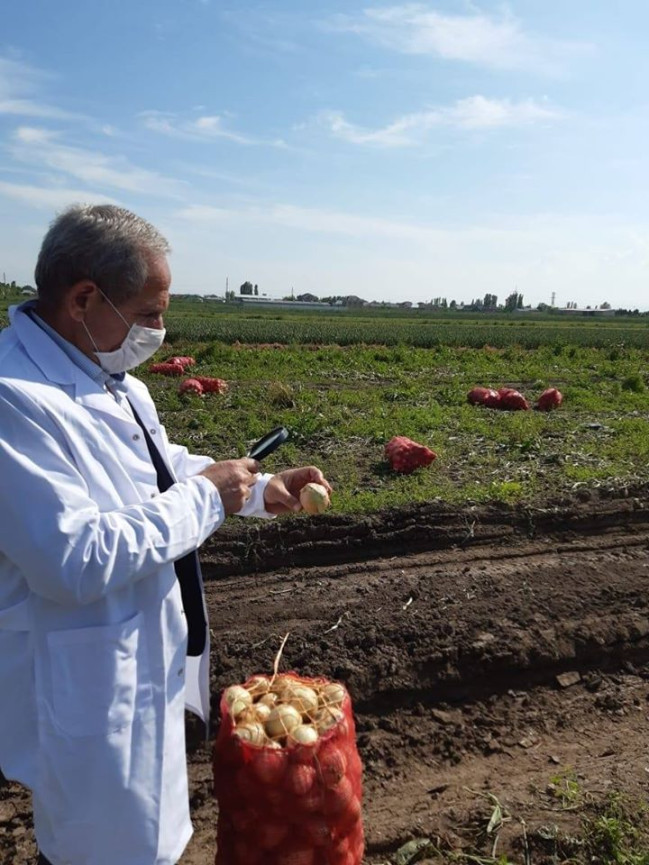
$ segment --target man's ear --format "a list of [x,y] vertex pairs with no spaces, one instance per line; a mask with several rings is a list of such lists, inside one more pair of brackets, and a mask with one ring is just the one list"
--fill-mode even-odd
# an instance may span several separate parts
[[70,317],[75,321],[80,322],[84,320],[89,310],[101,302],[101,295],[95,283],[90,280],[81,280],[70,287],[66,293],[65,298],[65,306]]

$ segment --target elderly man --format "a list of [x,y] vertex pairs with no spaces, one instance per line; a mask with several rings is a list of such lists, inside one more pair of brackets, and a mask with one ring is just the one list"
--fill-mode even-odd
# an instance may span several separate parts
[[196,550],[229,514],[267,516],[300,509],[296,494],[310,480],[328,485],[317,467],[299,468],[268,477],[251,458],[214,462],[169,442],[145,385],[125,373],[148,359],[164,341],[163,316],[169,304],[168,244],[153,226],[130,212],[113,206],[74,207],[55,219],[42,244],[36,270],[38,299],[11,310],[11,324],[0,337],[0,769],[32,790],[35,830],[43,862],[59,865],[170,865],[179,859],[190,836],[184,724],[185,702],[206,720],[209,704],[207,667],[209,640]]

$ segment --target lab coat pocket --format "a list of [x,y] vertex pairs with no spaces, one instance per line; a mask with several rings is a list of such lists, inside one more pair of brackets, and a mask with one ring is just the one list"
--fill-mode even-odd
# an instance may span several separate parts
[[139,614],[123,623],[102,626],[50,632],[48,636],[51,664],[53,693],[52,698],[55,720],[60,729],[68,735],[76,737],[107,735],[132,724],[135,711],[139,680],[147,681],[145,646],[139,635],[143,617]]

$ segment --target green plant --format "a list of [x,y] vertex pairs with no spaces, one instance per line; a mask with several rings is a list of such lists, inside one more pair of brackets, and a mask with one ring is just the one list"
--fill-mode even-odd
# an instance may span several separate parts
[[624,378],[621,384],[622,389],[628,391],[635,393],[642,393],[645,389],[645,381],[639,373],[632,373]]
[[562,810],[574,810],[580,803],[582,799],[582,791],[576,773],[570,768],[551,777],[548,787],[548,792],[560,803]]

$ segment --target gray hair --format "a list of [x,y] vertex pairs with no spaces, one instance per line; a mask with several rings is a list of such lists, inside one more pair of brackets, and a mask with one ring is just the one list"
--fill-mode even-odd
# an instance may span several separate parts
[[107,204],[90,206],[74,205],[56,217],[45,236],[39,254],[35,271],[35,279],[40,300],[56,306],[68,288],[83,279],[92,280],[113,302],[120,303],[140,293],[147,279],[150,261],[171,251],[168,242],[153,225],[126,209]]

